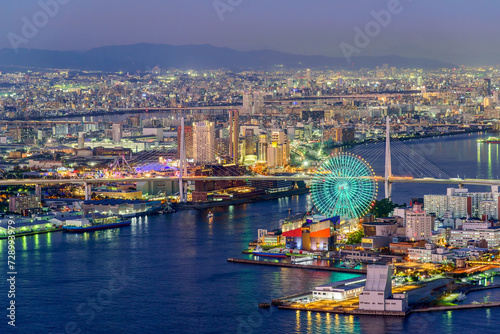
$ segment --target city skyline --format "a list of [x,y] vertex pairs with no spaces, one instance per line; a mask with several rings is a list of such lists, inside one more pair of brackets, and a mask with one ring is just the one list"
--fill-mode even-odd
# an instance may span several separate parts
[[6,279],[2,280],[4,332],[49,333],[345,333],[354,334],[495,332],[500,320],[500,238],[500,47],[496,42],[498,2],[385,0],[332,1],[328,0],[143,0],[25,0],[4,4],[0,40],[0,254],[0,263]]

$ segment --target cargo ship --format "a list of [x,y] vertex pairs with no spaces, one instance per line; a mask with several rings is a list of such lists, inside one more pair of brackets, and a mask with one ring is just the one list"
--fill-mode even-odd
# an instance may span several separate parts
[[496,144],[500,144],[500,138],[496,137],[490,137],[487,139],[479,139],[478,141],[479,143]]
[[117,217],[105,217],[107,218],[91,219],[92,220],[84,219],[71,221],[67,221],[67,225],[63,226],[62,228],[64,232],[77,233],[81,233],[109,229],[122,227],[132,225],[130,220],[123,221]]

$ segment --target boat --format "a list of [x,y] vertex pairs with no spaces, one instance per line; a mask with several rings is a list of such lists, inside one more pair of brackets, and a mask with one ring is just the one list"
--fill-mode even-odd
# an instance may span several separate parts
[[293,256],[291,257],[291,261],[294,265],[295,264],[306,262],[311,262],[315,259],[311,256],[307,257],[297,257]]
[[292,257],[292,256],[299,257],[310,257],[314,254],[306,253],[301,253],[303,254],[297,253],[290,252],[286,253],[286,255]]
[[264,252],[261,246],[260,245],[256,247],[254,252],[252,254],[255,256],[269,257],[276,258],[286,258],[287,256],[286,254],[275,252]]
[[271,257],[276,258],[285,258],[287,257],[286,254],[276,253],[257,252],[256,252],[251,253],[255,256]]
[[351,260],[347,260],[349,261],[346,261],[340,264],[339,267],[352,268],[356,267],[358,265],[356,261]]
[[496,144],[500,144],[500,138],[498,137],[490,137],[486,139],[479,139],[478,141],[479,143]]
[[125,219],[130,218],[147,216],[148,215],[152,215],[156,214],[163,213],[160,207],[155,207],[157,208],[151,208],[144,211],[140,211],[124,214],[121,215],[121,217]]
[[81,225],[66,225],[62,227],[64,232],[75,233],[81,233],[109,229],[122,227],[131,225],[131,220],[122,220],[117,217],[108,217],[104,219],[86,220],[81,220]]
[[466,299],[467,297],[467,295],[462,292],[461,292],[456,299],[456,301],[462,301]]

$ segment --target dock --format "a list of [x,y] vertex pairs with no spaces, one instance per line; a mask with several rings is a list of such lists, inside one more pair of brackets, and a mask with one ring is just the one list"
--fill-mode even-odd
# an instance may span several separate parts
[[227,260],[228,262],[237,263],[259,265],[265,265],[270,266],[291,268],[302,269],[318,270],[338,272],[358,274],[365,274],[367,273],[366,269],[359,269],[345,268],[331,267],[312,265],[308,265],[296,264],[280,262],[272,262],[246,259],[228,258]]
[[308,188],[299,188],[276,193],[267,194],[248,198],[243,198],[231,200],[217,201],[211,202],[189,203],[175,203],[173,207],[177,210],[201,210],[211,208],[245,204],[277,199],[299,195],[308,194],[311,190]]
[[51,229],[39,231],[33,231],[25,233],[18,233],[10,235],[6,235],[4,235],[0,236],[0,240],[3,239],[7,239],[11,236],[18,238],[25,236],[29,236],[41,234],[45,234],[55,232],[59,232],[64,230],[61,228],[54,228],[56,229]]
[[470,309],[483,308],[500,307],[500,302],[490,302],[490,303],[468,304],[461,305],[445,306],[431,307],[425,308],[413,309],[412,312],[417,313],[425,312],[429,312],[448,311],[453,310]]
[[305,306],[295,306],[283,304],[278,306],[278,308],[281,309],[295,310],[316,312],[325,313],[341,314],[350,315],[358,315],[381,316],[388,316],[405,317],[411,313],[411,309],[405,312],[387,311],[371,311],[355,309],[343,307],[336,307],[327,309],[323,308],[313,308]]

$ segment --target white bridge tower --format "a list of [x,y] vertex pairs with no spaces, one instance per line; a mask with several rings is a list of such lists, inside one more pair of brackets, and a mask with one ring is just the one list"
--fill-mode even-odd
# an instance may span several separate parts
[[385,198],[390,199],[391,199],[392,191],[392,184],[390,183],[390,179],[392,176],[391,158],[390,139],[390,119],[388,115],[386,118],[386,141],[385,164]]

